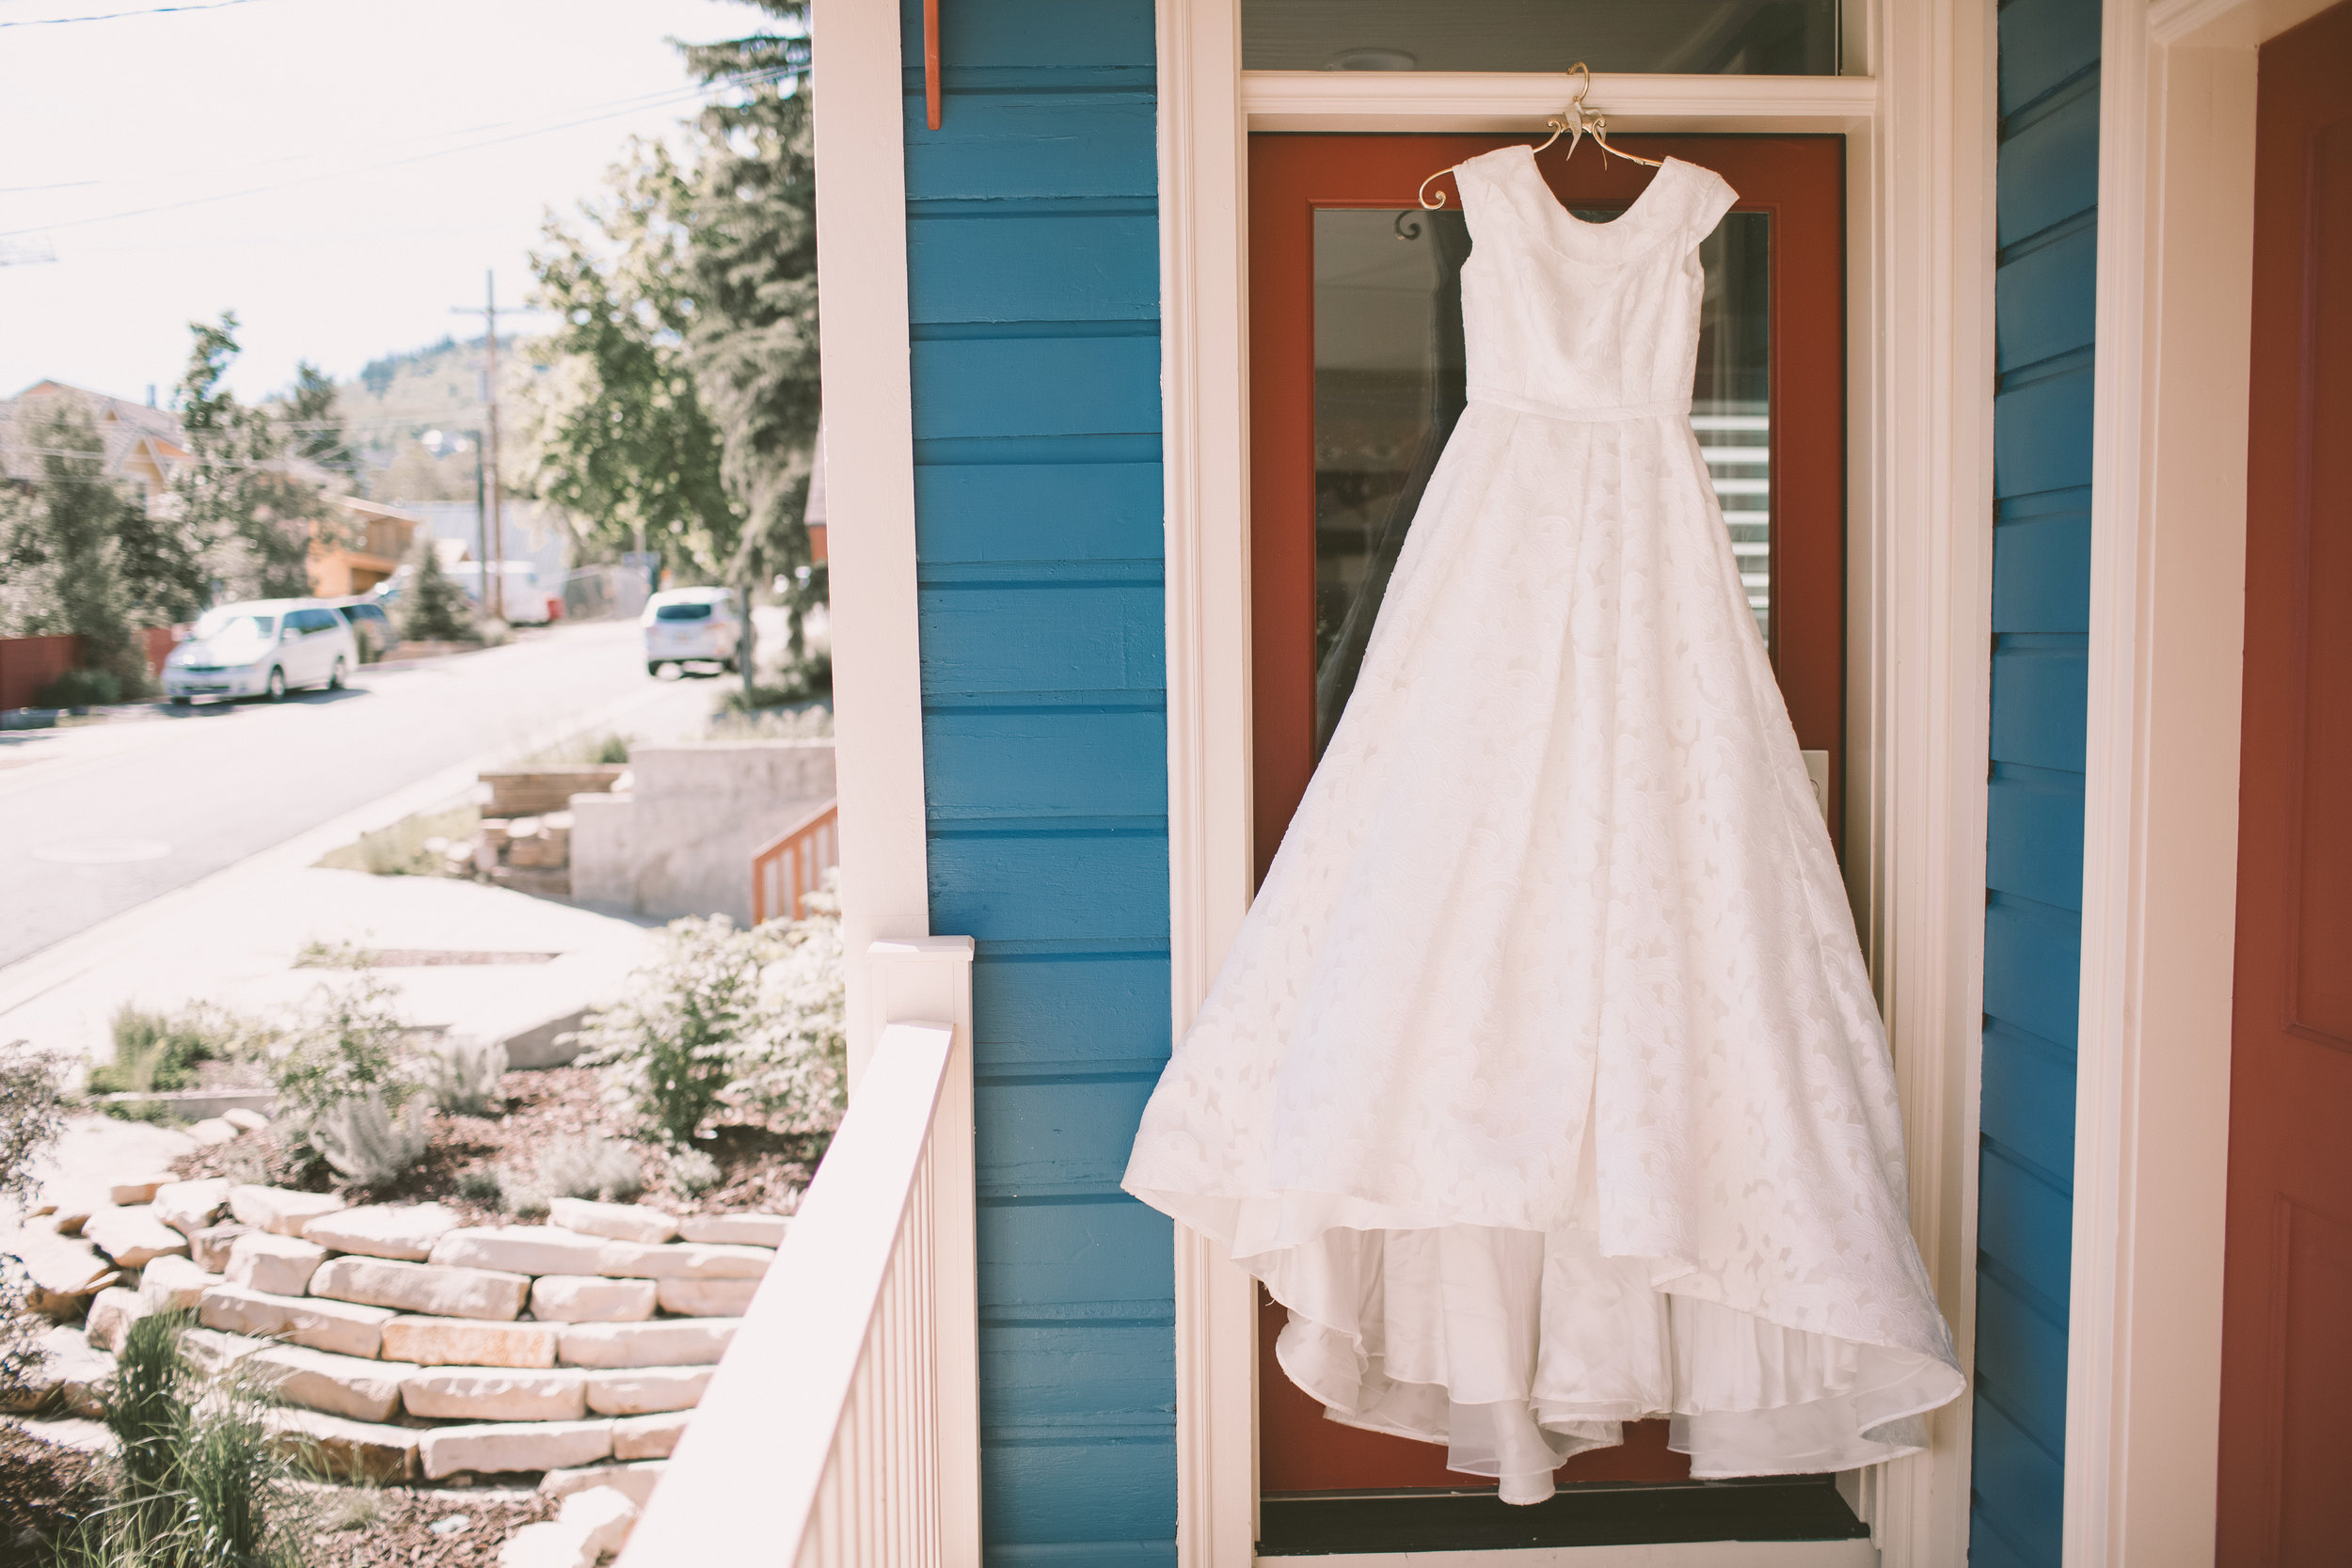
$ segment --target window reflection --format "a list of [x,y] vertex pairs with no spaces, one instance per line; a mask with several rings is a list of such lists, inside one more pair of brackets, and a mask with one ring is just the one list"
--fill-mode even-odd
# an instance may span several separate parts
[[1581,59],[1596,72],[1835,74],[1838,70],[1838,0],[1244,0],[1243,62],[1246,69],[1460,71],[1565,71]]

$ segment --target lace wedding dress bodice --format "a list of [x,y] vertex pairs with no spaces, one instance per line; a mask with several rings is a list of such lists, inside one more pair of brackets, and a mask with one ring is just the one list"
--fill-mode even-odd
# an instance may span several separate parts
[[1469,400],[1408,532],[1351,698],[1217,980],[1147,1106],[1124,1183],[1137,1196],[1224,1243],[1292,1312],[1277,1348],[1283,1369],[1339,1421],[1448,1444],[1453,1468],[1499,1478],[1505,1501],[1540,1500],[1562,1459],[1620,1439],[1621,1421],[1665,1415],[1698,1477],[1836,1470],[1916,1450],[1926,1413],[1962,1391],[1950,1340],[1908,1228],[1900,1125],[1890,1060],[1832,850],[1688,420],[1703,282],[1696,248],[1735,198],[1719,176],[1673,159],[1615,222],[1583,223],[1557,205],[1524,146],[1476,157],[1456,171],[1474,248],[1462,275]]

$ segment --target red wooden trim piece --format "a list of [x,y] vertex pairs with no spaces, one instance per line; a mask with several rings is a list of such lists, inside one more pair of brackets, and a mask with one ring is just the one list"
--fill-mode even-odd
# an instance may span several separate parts
[[926,105],[928,129],[935,131],[942,126],[942,98],[939,0],[924,0],[923,16]]

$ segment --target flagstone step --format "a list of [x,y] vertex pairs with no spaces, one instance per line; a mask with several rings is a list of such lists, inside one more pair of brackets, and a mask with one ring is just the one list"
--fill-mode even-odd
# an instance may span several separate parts
[[158,1188],[150,1202],[151,1212],[159,1221],[192,1237],[207,1226],[226,1209],[230,1183],[224,1178],[172,1182]]
[[428,1259],[435,1243],[462,1224],[458,1213],[436,1203],[409,1205],[373,1205],[349,1208],[313,1219],[304,1228],[304,1238],[336,1252],[387,1259],[421,1262]]
[[186,1237],[156,1218],[146,1207],[102,1209],[92,1213],[83,1227],[83,1236],[121,1268],[138,1268],[159,1257],[187,1254],[190,1245]]
[[598,1239],[557,1227],[503,1227],[454,1230],[442,1237],[434,1246],[430,1260],[435,1266],[469,1268],[537,1275],[579,1275],[597,1273],[602,1249],[607,1243]]
[[278,1446],[308,1468],[338,1480],[387,1483],[412,1480],[418,1475],[421,1430],[388,1424],[368,1423],[298,1408],[278,1408],[266,1413],[264,1418],[278,1434]]
[[326,1250],[310,1240],[262,1231],[249,1231],[233,1242],[223,1275],[228,1282],[267,1293],[298,1297],[308,1291],[311,1279],[328,1257]]
[[155,1259],[142,1270],[138,1294],[143,1311],[197,1309],[205,1290],[225,1282],[221,1275],[206,1272],[187,1257],[173,1255]]
[[610,1457],[612,1422],[606,1420],[484,1423],[430,1428],[418,1433],[418,1466],[426,1480],[438,1480],[464,1472],[492,1474],[578,1467]]
[[231,1186],[228,1196],[230,1209],[236,1220],[252,1227],[283,1235],[300,1237],[309,1221],[346,1207],[344,1200],[337,1195],[307,1193],[252,1184]]
[[659,1282],[647,1279],[551,1275],[534,1280],[529,1299],[531,1317],[542,1322],[631,1322],[651,1319],[659,1303]]
[[246,1364],[274,1387],[278,1396],[290,1403],[322,1413],[365,1422],[387,1423],[402,1411],[402,1378],[414,1368],[384,1361],[333,1354],[296,1346],[275,1346],[247,1356]]
[[760,1278],[775,1256],[771,1249],[749,1246],[693,1243],[650,1245],[623,1242],[605,1243],[596,1272],[609,1276],[694,1279]]
[[686,1430],[691,1413],[687,1410],[615,1419],[613,1426],[613,1456],[616,1461],[666,1461]]
[[587,1409],[601,1416],[632,1417],[691,1409],[698,1403],[716,1368],[706,1366],[642,1368],[591,1373],[586,1384]]
[[586,1323],[564,1325],[557,1356],[564,1365],[605,1369],[703,1366],[720,1361],[741,1320],[738,1319],[704,1318],[626,1323]]
[[555,1365],[562,1324],[410,1316],[400,1316],[385,1324],[384,1356],[425,1366],[455,1366],[543,1369]]
[[728,1213],[690,1216],[678,1221],[678,1236],[687,1243],[751,1244],[770,1248],[780,1246],[789,1225],[788,1216],[762,1213]]
[[325,1263],[310,1279],[310,1294],[437,1317],[511,1321],[519,1316],[530,1289],[531,1278],[519,1274],[358,1257],[338,1257]]
[[[610,1463],[548,1471],[537,1488],[544,1495],[559,1497],[600,1486],[612,1487],[643,1508],[668,1466],[666,1457],[628,1463]],[[622,1430],[632,1421],[614,1421],[616,1455]],[[673,1419],[669,1418],[647,1418],[643,1419]]]
[[588,1414],[588,1374],[577,1370],[525,1370],[492,1367],[467,1366],[411,1370],[402,1382],[402,1401],[410,1414],[422,1418],[501,1421],[580,1420]]
[[657,1301],[662,1311],[680,1316],[739,1318],[745,1314],[761,1282],[755,1279],[662,1279],[658,1282]]
[[203,1327],[256,1337],[285,1338],[295,1344],[354,1356],[377,1357],[381,1351],[384,1326],[398,1314],[384,1307],[311,1296],[297,1298],[277,1296],[225,1283],[207,1289],[199,1307],[199,1322]]
[[657,1245],[674,1240],[679,1233],[680,1222],[665,1212],[646,1206],[598,1202],[562,1196],[550,1202],[550,1224],[587,1236]]

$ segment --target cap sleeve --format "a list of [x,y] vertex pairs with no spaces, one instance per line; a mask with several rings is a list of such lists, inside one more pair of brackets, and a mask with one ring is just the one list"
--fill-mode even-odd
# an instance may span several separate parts
[[1725,214],[1738,200],[1737,193],[1721,175],[1701,166],[1692,165],[1696,177],[1691,182],[1690,215],[1687,221],[1691,242],[1694,245],[1711,233]]

